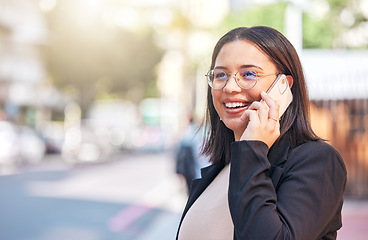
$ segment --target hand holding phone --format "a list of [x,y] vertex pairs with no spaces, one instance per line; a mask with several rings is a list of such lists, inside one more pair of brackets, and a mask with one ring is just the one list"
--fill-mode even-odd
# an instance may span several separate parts
[[[293,99],[292,93],[290,88],[286,77],[284,74],[280,74],[273,83],[267,91],[267,93],[274,101],[278,101],[280,105],[279,112],[279,119],[283,115],[286,110],[291,103]],[[263,99],[260,101],[263,102]]]
[[280,104],[279,111],[279,118],[282,116],[292,101],[293,97],[286,76],[283,74],[279,74],[276,79],[271,86],[267,91],[267,94],[261,94],[262,98],[260,102],[255,101],[244,113],[241,117],[242,120],[247,122],[246,128],[240,138],[240,140],[254,140],[263,141],[270,148],[279,136],[280,134],[280,124],[276,118],[272,118],[276,115],[270,116],[270,109],[266,101],[273,106],[272,111],[274,114],[277,109],[275,107],[277,106],[272,102],[277,102]]

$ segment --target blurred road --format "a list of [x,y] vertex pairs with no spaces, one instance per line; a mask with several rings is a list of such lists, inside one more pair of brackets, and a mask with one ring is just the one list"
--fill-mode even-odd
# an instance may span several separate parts
[[71,169],[61,163],[58,156],[45,160],[43,165],[26,169],[23,173],[4,176],[0,176],[0,240],[63,240],[67,239],[90,240],[111,240],[115,239],[124,240],[155,240],[174,239],[180,215],[186,200],[185,185],[174,173],[174,163],[170,154],[166,153],[154,154],[124,155],[117,156],[115,161],[104,164],[84,166]]
[[[5,176],[0,176],[0,240],[63,240],[67,239],[86,240],[174,240],[180,215],[186,200],[185,185],[174,173],[174,162],[170,153],[158,153],[156,154],[127,154],[116,156],[114,161],[103,164],[83,166],[75,168],[69,168],[61,162],[58,155],[47,158],[42,165],[26,168],[22,173]],[[355,201],[347,199],[343,211],[343,228],[339,231],[338,240],[358,240],[367,239],[368,233],[368,201]]]
[[364,240],[368,239],[368,200],[357,200],[345,199],[345,201],[342,213],[343,221],[343,226],[338,233],[338,237],[337,240]]

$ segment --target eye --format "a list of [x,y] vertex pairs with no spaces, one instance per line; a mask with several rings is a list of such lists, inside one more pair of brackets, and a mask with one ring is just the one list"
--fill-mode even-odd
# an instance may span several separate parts
[[220,70],[215,70],[213,74],[214,75],[214,79],[217,80],[226,80],[227,76],[227,75],[224,71]]
[[239,72],[239,78],[242,80],[253,80],[257,77],[257,73],[253,71],[249,70],[242,70],[240,71]]

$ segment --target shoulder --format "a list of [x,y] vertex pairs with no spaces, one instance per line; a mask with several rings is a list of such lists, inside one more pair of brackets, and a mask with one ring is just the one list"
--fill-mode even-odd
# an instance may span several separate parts
[[299,145],[292,149],[293,152],[296,153],[302,153],[306,151],[312,151],[318,153],[332,152],[336,152],[338,154],[335,148],[333,147],[329,144],[323,141],[310,141]]
[[302,144],[294,148],[290,151],[288,159],[285,165],[288,165],[290,167],[295,167],[296,165],[309,166],[315,168],[319,168],[322,170],[332,169],[336,170],[337,167],[342,173],[342,174],[346,175],[346,170],[344,162],[341,156],[335,148],[329,144],[323,141],[311,141]]
[[297,146],[295,148],[291,149],[290,156],[290,157],[297,156],[301,157],[302,158],[309,158],[317,156],[332,156],[340,160],[342,160],[342,158],[338,152],[334,147],[327,143],[323,141],[310,141]]

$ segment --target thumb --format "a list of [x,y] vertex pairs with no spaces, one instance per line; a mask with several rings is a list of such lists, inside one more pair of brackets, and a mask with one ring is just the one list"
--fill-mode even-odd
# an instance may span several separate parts
[[240,120],[245,121],[248,119],[249,119],[250,113],[247,109],[246,111],[243,111],[245,112],[241,115]]

